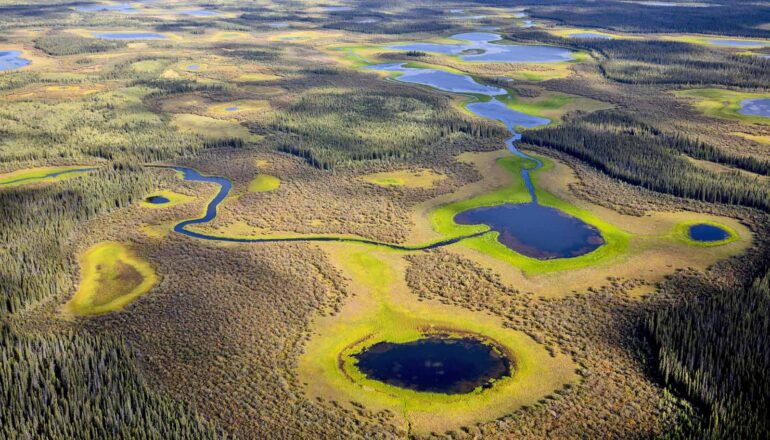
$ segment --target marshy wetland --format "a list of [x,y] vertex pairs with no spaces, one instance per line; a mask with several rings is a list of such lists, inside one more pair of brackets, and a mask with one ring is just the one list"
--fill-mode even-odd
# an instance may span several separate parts
[[[755,352],[767,348],[765,323],[770,219],[768,60],[756,56],[769,38],[759,15],[746,5],[702,6],[600,1],[577,5],[403,2],[371,3],[264,2],[254,6],[228,1],[182,4],[162,0],[138,3],[18,4],[1,7],[0,69],[0,353],[6,379],[0,385],[0,437],[263,438],[706,438],[762,438],[770,429],[762,414],[770,388],[752,373],[770,368]],[[100,412],[81,417],[95,400]],[[735,389],[751,377],[753,390]]]

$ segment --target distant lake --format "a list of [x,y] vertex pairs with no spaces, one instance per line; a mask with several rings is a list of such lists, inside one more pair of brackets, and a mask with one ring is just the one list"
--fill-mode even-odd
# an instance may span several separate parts
[[159,33],[145,33],[139,32],[137,33],[94,33],[93,35],[98,38],[108,39],[123,40],[143,40],[160,39],[164,39],[168,38],[164,35]]
[[80,6],[75,7],[75,10],[81,12],[124,12],[128,13],[133,12],[137,12],[137,9],[130,3],[118,3],[114,4],[95,4]]
[[756,99],[747,99],[740,101],[740,106],[739,113],[746,115],[766,117],[770,118],[770,98],[758,98]]
[[219,15],[219,13],[215,11],[202,9],[198,9],[194,10],[180,10],[176,12],[183,15],[198,16],[208,17],[211,16],[215,16]]
[[512,204],[507,203],[500,205],[475,208],[457,214],[454,219],[455,223],[463,225],[473,225],[484,224],[499,233],[498,241],[514,251],[532,258],[543,260],[557,258],[572,258],[591,252],[604,244],[604,239],[596,228],[555,208],[532,203]]
[[713,40],[706,40],[711,44],[719,46],[732,47],[737,47],[760,46],[766,46],[770,45],[770,43],[762,41],[736,40],[732,40],[711,39]]
[[367,66],[368,69],[403,73],[398,78],[399,81],[410,83],[426,85],[448,92],[459,93],[484,94],[490,96],[499,95],[503,95],[507,93],[504,89],[477,83],[474,79],[467,75],[457,74],[436,69],[428,69],[404,67],[405,63],[393,63]]
[[457,55],[463,60],[481,62],[556,62],[573,60],[571,50],[551,46],[533,45],[501,44],[492,43],[503,39],[498,34],[486,32],[473,32],[454,35],[450,39],[465,41],[468,43],[448,44],[426,43],[412,43],[388,46],[392,49],[410,51],[420,51],[452,55]]
[[573,38],[584,39],[612,39],[612,36],[597,33],[589,32],[579,32],[575,33],[572,33],[568,35]]
[[22,52],[13,50],[14,51],[0,51],[0,71],[16,70],[29,65],[31,61],[25,58],[21,58]]

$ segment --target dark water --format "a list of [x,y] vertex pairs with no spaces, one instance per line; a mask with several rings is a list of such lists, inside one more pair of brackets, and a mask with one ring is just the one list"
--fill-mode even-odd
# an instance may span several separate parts
[[93,35],[98,38],[106,39],[127,40],[141,40],[160,39],[164,39],[168,38],[164,35],[159,33],[154,33],[138,32],[136,33],[94,33]]
[[494,380],[511,375],[510,361],[491,346],[472,338],[454,338],[434,336],[407,343],[379,342],[355,356],[359,370],[369,378],[395,386],[420,391],[453,394],[461,394],[468,393],[479,387],[490,387]]
[[15,70],[29,65],[31,61],[20,57],[22,53],[19,51],[0,51],[0,71]]
[[[414,43],[390,46],[389,48],[408,51],[412,50],[445,54],[457,55],[463,60],[468,61],[491,62],[548,62],[569,61],[573,59],[571,51],[559,47],[535,45],[499,44],[493,42],[501,39],[499,34],[485,32],[473,32],[454,35],[450,38],[465,42],[456,44]],[[469,49],[475,52],[468,53]]]
[[513,250],[526,256],[542,260],[558,258],[571,258],[586,254],[604,244],[604,239],[596,228],[557,209],[533,203],[515,204],[506,203],[496,206],[475,208],[457,214],[454,219],[457,224],[468,225],[484,224],[499,233],[498,241]]
[[706,224],[699,224],[690,226],[688,232],[691,239],[702,242],[712,242],[725,240],[729,237],[729,233],[724,229],[717,226]]
[[171,201],[167,198],[163,196],[151,196],[146,199],[147,202],[154,204],[164,204],[169,202]]
[[770,98],[759,98],[757,99],[746,99],[740,102],[740,106],[739,113],[746,115],[766,117],[770,118]]

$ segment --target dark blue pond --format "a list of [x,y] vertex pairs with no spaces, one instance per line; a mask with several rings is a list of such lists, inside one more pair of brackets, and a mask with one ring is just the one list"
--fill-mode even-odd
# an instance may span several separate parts
[[167,198],[163,196],[151,196],[147,198],[146,199],[147,202],[153,204],[165,204],[170,202],[171,201]]
[[612,39],[612,37],[608,35],[601,34],[590,32],[579,32],[575,33],[572,33],[568,35],[573,38],[584,39]]
[[757,99],[746,99],[740,102],[740,106],[739,113],[746,115],[766,117],[770,118],[770,98],[759,98]]
[[413,50],[453,55],[458,55],[462,60],[482,62],[549,62],[568,61],[572,60],[572,51],[565,49],[551,46],[533,45],[499,44],[493,42],[501,39],[499,34],[484,32],[472,32],[454,35],[452,39],[463,41],[456,44],[414,43],[390,46],[388,48],[409,51]]
[[491,387],[494,381],[511,375],[510,361],[497,349],[476,339],[433,336],[407,343],[380,342],[355,355],[357,367],[366,377],[399,387],[418,391],[451,394],[463,394],[471,392],[479,387],[486,388]]
[[445,91],[459,93],[481,94],[490,96],[503,95],[507,93],[504,89],[496,87],[480,84],[468,75],[457,74],[436,69],[428,69],[404,67],[405,63],[394,63],[368,66],[366,68],[377,70],[395,72],[401,73],[397,80],[402,82],[426,85]]
[[690,226],[688,232],[691,239],[702,242],[713,242],[725,240],[730,236],[729,232],[724,229],[717,226],[706,224],[695,224],[697,225]]
[[127,40],[143,40],[160,39],[164,39],[168,38],[164,35],[159,33],[150,33],[138,32],[136,33],[94,33],[93,35],[98,38],[106,39]]
[[533,203],[513,204],[506,203],[502,205],[476,208],[456,214],[454,220],[457,224],[468,225],[484,224],[499,233],[498,241],[518,253],[540,260],[577,257],[593,251],[604,243],[604,239],[596,228],[557,209]]
[[31,61],[20,57],[22,53],[19,51],[0,51],[0,71],[16,70],[25,66],[29,65]]

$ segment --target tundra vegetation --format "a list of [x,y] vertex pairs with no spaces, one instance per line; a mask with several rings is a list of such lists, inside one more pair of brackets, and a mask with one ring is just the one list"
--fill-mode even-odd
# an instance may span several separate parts
[[[768,438],[770,267],[770,119],[738,113],[740,100],[770,95],[770,6],[757,2],[552,1],[529,4],[515,0],[292,2],[223,0],[180,6],[163,0],[122,5],[25,0],[0,3],[0,53],[14,51],[30,63],[0,70],[0,432],[1,438],[715,438]],[[429,335],[474,337],[498,347],[511,363],[511,375],[464,395],[424,393],[373,380],[356,367],[355,355],[380,342],[410,342]],[[581,257],[536,260],[504,247],[486,225],[457,225],[453,216],[470,208],[533,201],[521,173],[529,173],[537,200],[597,228],[606,243]],[[505,91],[498,99],[504,109],[550,119],[550,124],[521,130],[517,157],[505,148],[511,131],[495,120],[480,117],[467,105],[492,98],[438,91],[364,68],[376,63],[399,63],[456,74]],[[451,42],[450,35],[477,31],[498,33],[504,45],[549,45],[572,50],[570,61],[535,63],[472,62],[457,56],[387,48],[401,42]],[[219,189],[215,183],[185,181],[173,164],[228,179],[234,187],[210,220],[189,228],[200,234],[233,238],[274,238],[276,242],[223,242],[175,233],[178,223],[203,216]],[[724,240],[700,244],[687,234],[693,224],[717,225],[728,232]],[[98,35],[163,34],[163,39],[98,39]],[[584,31],[613,38],[570,38]]]

